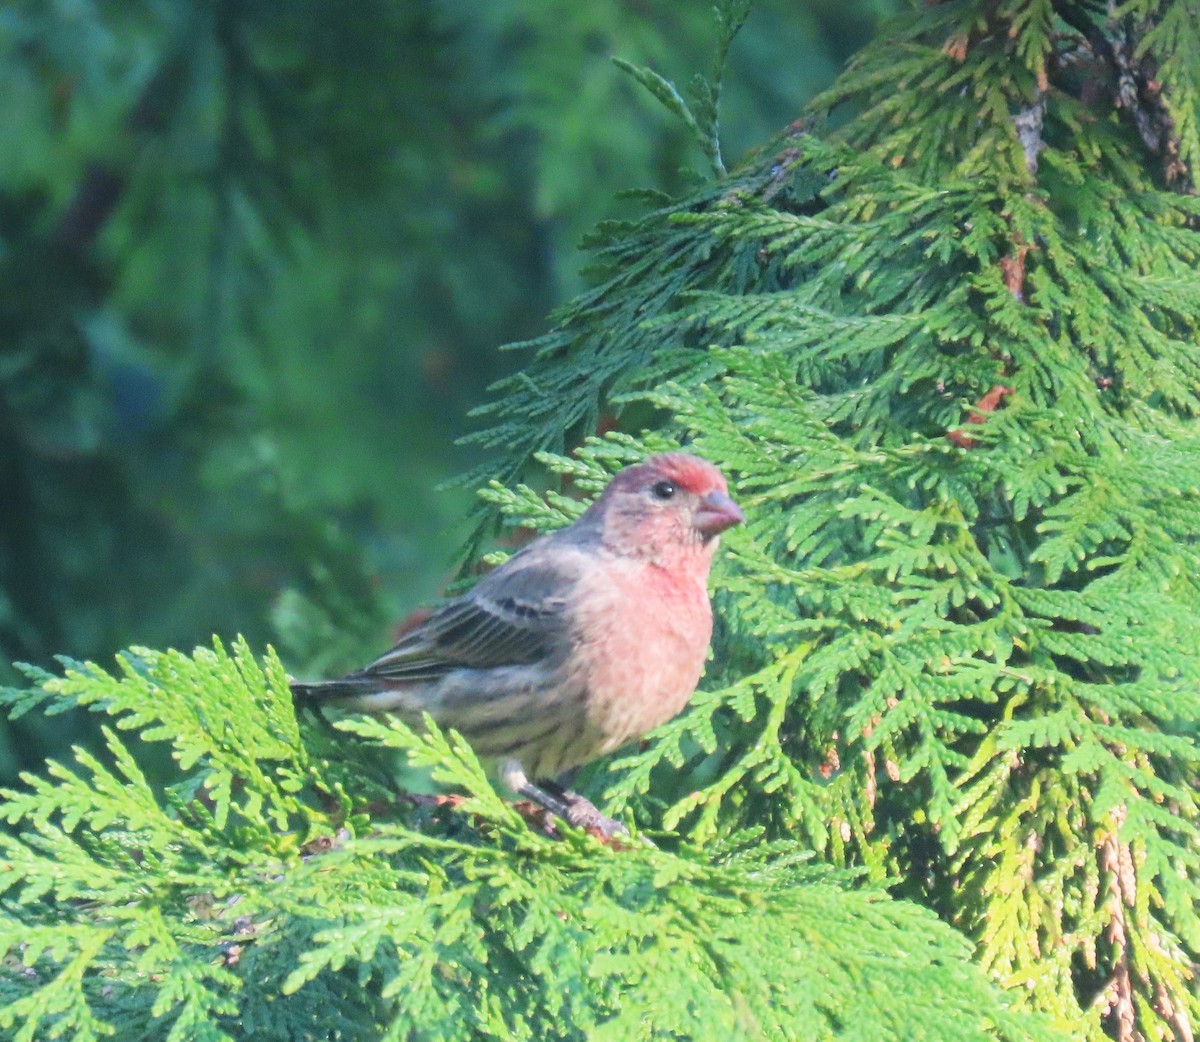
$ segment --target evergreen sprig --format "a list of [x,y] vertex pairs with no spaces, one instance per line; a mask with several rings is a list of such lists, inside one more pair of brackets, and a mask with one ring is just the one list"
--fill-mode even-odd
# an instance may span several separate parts
[[[476,440],[496,453],[486,507],[540,529],[561,525],[581,509],[565,485],[590,492],[624,463],[680,441],[724,466],[750,521],[727,536],[714,576],[718,623],[710,672],[690,709],[638,750],[584,778],[634,824],[634,840],[617,850],[570,831],[551,841],[498,797],[457,738],[375,721],[297,731],[278,664],[223,653],[131,656],[118,678],[86,666],[13,697],[18,707],[82,704],[115,717],[107,758],[83,753],[7,797],[22,838],[6,840],[4,1023],[35,1033],[185,1037],[328,1037],[330,1009],[346,1017],[346,1037],[1015,1037],[1042,1024],[1018,1019],[979,981],[978,967],[1076,1039],[1191,1039],[1200,1011],[1192,978],[1200,953],[1197,730],[1200,725],[1200,302],[1195,164],[1200,50],[1187,0],[1102,5],[1053,0],[969,0],[921,7],[887,30],[795,126],[727,177],[596,235],[595,288],[561,311],[524,370],[498,387]],[[174,745],[179,778],[152,781],[117,733],[123,723]],[[396,799],[385,757],[397,752],[466,800]],[[513,485],[537,466],[562,480],[563,492]],[[588,437],[616,413],[629,433]],[[967,934],[970,949],[928,911]]]
[[[42,1039],[380,1039],[883,1038],[913,1031],[932,1039],[1012,1039],[1049,1036],[1036,1022],[1014,1014],[969,961],[967,943],[925,911],[809,861],[794,843],[766,840],[760,830],[729,834],[717,844],[660,849],[637,835],[614,848],[567,828],[560,839],[541,834],[495,792],[468,746],[455,735],[355,717],[305,735],[292,710],[286,678],[273,653],[258,661],[240,642],[230,654],[220,644],[188,656],[136,650],[121,657],[116,675],[87,664],[40,682],[35,697],[42,705],[86,705],[110,718],[106,756],[76,749],[74,761],[25,778],[23,789],[4,792],[0,811],[17,833],[1,835],[0,1026],[14,1042]],[[441,801],[398,794],[372,803],[345,795],[341,780],[362,776],[364,743],[398,754],[459,797]],[[169,779],[152,778],[136,764],[141,743],[167,744],[176,768]]]
[[[506,474],[607,408],[685,442],[729,471],[751,521],[729,536],[715,577],[720,617],[712,668],[689,713],[660,730],[651,747],[616,762],[607,796],[701,840],[753,825],[801,840],[834,865],[861,865],[899,893],[926,903],[977,940],[980,963],[1030,1005],[1051,1011],[1079,1037],[1190,1039],[1200,1011],[1192,980],[1198,941],[1197,732],[1200,721],[1200,378],[1200,208],[1193,193],[1200,57],[1188,3],[1090,5],[1045,1],[929,4],[893,25],[812,108],[804,130],[793,129],[723,181],[610,232],[596,252],[604,281],[568,309],[518,382],[500,388],[483,441],[503,448]],[[518,498],[497,501],[520,515]]]

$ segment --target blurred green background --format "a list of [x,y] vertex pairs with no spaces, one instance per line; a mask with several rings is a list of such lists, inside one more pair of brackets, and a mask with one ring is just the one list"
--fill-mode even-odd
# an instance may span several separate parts
[[[681,128],[609,60],[615,54],[681,83],[708,65],[716,32],[706,0],[491,0],[355,0],[11,0],[0,8],[0,588],[0,682],[15,680],[14,660],[50,666],[55,654],[105,660],[127,644],[189,648],[217,634],[275,642],[297,675],[339,670],[384,646],[389,625],[446,584],[473,500],[469,489],[437,486],[481,461],[479,448],[455,446],[490,383],[522,363],[523,353],[497,347],[546,330],[551,310],[583,286],[581,238],[599,220],[632,213],[616,193],[633,187],[678,191],[703,165]],[[898,4],[896,0],[762,0],[733,47],[721,119],[727,161],[782,129]],[[81,722],[58,717],[0,729],[0,779],[36,763],[80,732]]]

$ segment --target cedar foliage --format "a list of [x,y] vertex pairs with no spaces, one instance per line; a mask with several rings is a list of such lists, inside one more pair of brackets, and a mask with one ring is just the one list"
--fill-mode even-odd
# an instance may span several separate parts
[[[645,748],[591,771],[590,784],[637,826],[677,832],[615,851],[568,831],[559,842],[535,834],[495,792],[454,737],[350,719],[355,739],[296,729],[277,661],[256,665],[248,650],[127,655],[120,679],[83,666],[12,697],[19,709],[84,703],[175,747],[180,777],[163,790],[148,783],[113,729],[108,763],[85,754],[5,797],[21,839],[6,839],[4,1022],[26,1035],[170,1037],[1021,1037],[1046,1030],[1012,1006],[1045,1012],[1070,1038],[1189,1039],[1200,1010],[1191,976],[1200,948],[1196,722],[1200,711],[1198,332],[1200,30],[1186,0],[1094,4],[1044,0],[963,0],[920,8],[890,27],[788,133],[703,189],[597,234],[595,287],[562,311],[521,375],[500,386],[477,440],[496,450],[500,477],[485,493],[494,510],[544,528],[579,511],[574,497],[512,484],[533,460],[587,492],[621,464],[677,440],[724,464],[751,520],[727,539],[715,580],[721,622],[704,691]],[[646,70],[630,70],[682,117],[717,172],[715,81],[685,95]],[[395,803],[388,761],[365,758],[369,747],[400,750],[466,804]],[[920,904],[968,935],[978,965],[1009,993],[1002,1001],[963,960],[967,949]],[[566,452],[614,410],[638,436],[616,433]],[[728,4],[721,24],[732,35],[745,11]]]
[[[1050,1012],[1078,1038],[1191,1038],[1200,1010],[1192,977],[1200,943],[1196,725],[1200,716],[1200,444],[1197,440],[1200,210],[1193,187],[1200,154],[1200,21],[1190,3],[984,2],[929,4],[887,30],[789,132],[712,187],[608,232],[597,245],[598,287],[567,308],[527,369],[498,393],[482,441],[502,448],[514,467],[541,449],[559,453],[605,409],[657,407],[656,425],[734,473],[751,522],[728,537],[714,667],[689,713],[661,729],[650,749],[616,763],[607,798],[701,841],[751,824],[803,840],[833,865],[863,865],[898,894],[929,905],[976,941],[978,962],[1024,1003]],[[654,439],[615,438],[590,450],[595,461],[638,455]],[[496,494],[503,508],[528,513],[529,498]],[[639,76],[672,107],[681,105],[645,72]],[[541,457],[557,470],[578,469],[557,455]]]
[[[0,28],[0,428],[0,682],[13,682],[12,660],[51,666],[55,652],[105,658],[128,643],[191,647],[227,625],[257,644],[273,638],[294,672],[349,670],[385,641],[389,623],[442,588],[473,491],[436,491],[472,457],[454,445],[464,411],[518,361],[495,344],[544,331],[546,311],[582,286],[576,241],[603,214],[638,211],[611,198],[630,184],[656,181],[677,190],[689,135],[610,65],[608,54],[690,69],[712,49],[708,5],[656,0],[630,5],[530,0],[359,0],[352,18],[329,19],[328,4],[304,0],[7,0]],[[870,15],[900,0],[763,2],[739,39],[725,121],[743,147],[770,134],[871,35]],[[49,730],[36,717],[0,727],[0,782],[92,737],[61,716]],[[786,60],[800,39],[806,62]]]
[[[272,653],[259,663],[243,642],[231,654],[219,645],[191,656],[138,649],[122,656],[115,676],[87,664],[13,696],[17,711],[85,706],[106,715],[107,758],[77,749],[73,765],[50,764],[44,777],[25,776],[26,790],[4,792],[4,815],[23,829],[20,839],[1,833],[0,948],[9,952],[0,982],[0,1029],[15,1042],[46,1038],[170,1040],[435,1039],[886,1038],[915,1031],[930,1039],[1013,1039],[1030,1037],[969,961],[967,944],[923,909],[853,885],[853,876],[808,862],[797,844],[765,840],[761,829],[729,833],[718,843],[667,851],[632,840],[614,850],[571,830],[558,840],[537,832],[491,786],[464,742],[433,730],[419,737],[395,722],[347,720],[344,735],[301,734],[283,667]],[[364,757],[364,744],[402,751],[446,788],[470,794],[461,804],[395,799],[388,763]],[[178,772],[166,787],[150,783],[120,731],[137,731],[145,742],[169,742]]]

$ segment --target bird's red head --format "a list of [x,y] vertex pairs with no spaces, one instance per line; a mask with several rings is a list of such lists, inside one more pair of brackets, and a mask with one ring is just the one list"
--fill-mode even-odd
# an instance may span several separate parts
[[702,548],[709,557],[715,544],[715,537],[726,529],[744,521],[744,515],[728,494],[726,480],[718,468],[707,461],[687,453],[671,452],[654,456],[617,474],[589,512],[601,523],[604,544],[625,554],[655,557]]

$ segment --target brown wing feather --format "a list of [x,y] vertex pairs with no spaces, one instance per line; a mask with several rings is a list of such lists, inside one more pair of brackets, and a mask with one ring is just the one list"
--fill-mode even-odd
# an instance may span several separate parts
[[432,680],[458,668],[486,668],[533,663],[565,649],[567,592],[573,580],[554,567],[530,565],[504,574],[494,573],[463,597],[447,602],[379,659],[347,679],[355,678],[410,682]]

